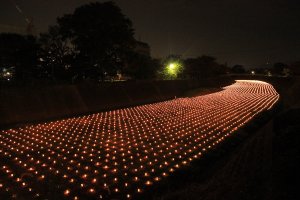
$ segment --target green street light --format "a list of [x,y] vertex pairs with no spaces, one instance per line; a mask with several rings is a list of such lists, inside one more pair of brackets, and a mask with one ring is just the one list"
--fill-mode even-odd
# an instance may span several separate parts
[[174,65],[172,64],[170,64],[170,68],[173,69],[174,67]]

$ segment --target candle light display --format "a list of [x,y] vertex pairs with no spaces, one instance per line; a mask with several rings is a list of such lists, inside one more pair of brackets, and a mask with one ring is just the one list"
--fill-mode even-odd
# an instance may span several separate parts
[[119,195],[121,199],[130,198],[136,193],[140,193],[156,182],[162,179],[181,167],[196,159],[201,159],[201,152],[206,151],[222,142],[224,138],[232,134],[262,110],[271,108],[279,98],[278,94],[270,84],[259,81],[247,81],[239,80],[235,84],[225,87],[223,91],[203,96],[188,98],[178,98],[173,100],[141,106],[105,112],[32,126],[24,128],[3,130],[0,135],[0,155],[10,162],[0,167],[1,172],[5,173],[7,179],[15,180],[17,187],[11,181],[0,183],[0,189],[7,188],[13,188],[17,198],[18,193],[29,189],[31,197],[45,195],[20,178],[20,171],[34,174],[34,179],[41,184],[53,176],[60,177],[63,182],[62,194],[63,198],[77,199],[81,194],[92,195],[101,199],[107,192],[113,195]]

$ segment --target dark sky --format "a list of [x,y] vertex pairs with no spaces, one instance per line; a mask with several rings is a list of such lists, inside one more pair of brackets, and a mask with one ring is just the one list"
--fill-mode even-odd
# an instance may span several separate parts
[[[152,57],[165,57],[170,53],[182,55],[184,58],[201,56],[202,54],[215,56],[219,63],[226,63],[231,67],[236,64],[240,64],[249,69],[261,66],[267,63],[272,66],[276,62],[282,62],[287,64],[300,59],[300,5],[299,0],[115,0],[116,4],[122,9],[123,14],[127,16],[133,22],[137,40],[141,35],[141,41],[146,42],[150,45]],[[14,0],[19,7],[28,15],[34,19],[34,24],[38,32],[42,32],[46,31],[48,26],[55,23],[57,17],[61,17],[65,14],[73,13],[76,8],[84,4],[91,2],[90,0]],[[11,0],[0,0],[0,24],[4,24],[27,27],[26,21],[15,7]]]

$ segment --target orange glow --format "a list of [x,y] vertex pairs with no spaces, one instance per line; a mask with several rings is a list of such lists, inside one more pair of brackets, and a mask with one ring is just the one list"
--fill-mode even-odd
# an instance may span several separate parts
[[[35,179],[41,182],[47,181],[48,175],[54,173],[61,178],[66,178],[75,190],[77,186],[73,183],[81,180],[79,187],[86,192],[101,198],[104,194],[100,193],[103,188],[96,191],[88,188],[98,184],[113,191],[121,193],[125,185],[129,191],[141,192],[143,188],[155,181],[159,181],[178,169],[196,159],[201,159],[202,152],[217,148],[219,144],[254,117],[259,112],[270,109],[279,99],[279,95],[271,85],[260,81],[247,81],[241,80],[229,86],[225,87],[223,91],[207,95],[190,98],[183,98],[117,110],[98,113],[35,125],[17,129],[3,130],[0,135],[0,153],[14,165],[8,164],[0,166],[0,170],[7,173],[5,178],[20,182],[19,187],[27,187],[23,183],[21,178],[13,178],[19,174],[15,166],[33,175]],[[65,190],[63,194],[68,194],[72,194],[69,190]],[[127,197],[132,198],[128,193]]]
[[67,195],[71,192],[68,190],[67,190],[63,193],[66,195]]

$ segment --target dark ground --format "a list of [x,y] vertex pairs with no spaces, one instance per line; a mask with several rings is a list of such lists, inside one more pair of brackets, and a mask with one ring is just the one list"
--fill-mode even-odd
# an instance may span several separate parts
[[[169,200],[178,199],[178,200],[189,199],[189,200],[200,199],[210,200],[213,199],[270,199],[300,199],[300,148],[299,144],[300,140],[300,106],[298,105],[282,113],[282,105],[277,105],[277,111],[271,111],[274,113],[263,113],[250,122],[248,126],[236,132],[235,137],[230,138],[217,149],[213,149],[202,156],[203,157],[186,168],[176,172],[152,191],[146,193],[147,198],[142,197],[137,199]],[[218,88],[200,88],[189,91],[180,97],[190,97],[204,95],[222,90]]]
[[[221,152],[212,152],[208,156],[198,163],[196,163],[190,168],[191,172],[187,174],[190,178],[183,178],[186,184],[180,182],[181,187],[177,187],[170,184],[166,187],[166,193],[160,198],[153,198],[155,199],[174,200],[172,199],[184,200],[203,199],[207,200],[216,199],[277,199],[300,199],[300,148],[299,144],[300,140],[300,106],[295,106],[283,112],[282,109],[283,101],[281,105],[277,105],[277,114],[275,118],[268,114],[262,114],[249,124],[248,133],[252,126],[260,126],[264,120],[269,121],[267,125],[257,131],[246,140],[237,145],[238,138],[232,138],[225,146],[221,147]],[[196,96],[207,94],[208,91],[215,92],[216,88],[203,88],[187,92],[184,97]],[[243,135],[243,131],[247,136],[247,127],[237,134]],[[175,182],[181,181],[175,178]],[[267,115],[273,119],[268,119]],[[231,150],[228,149],[232,146]]]

